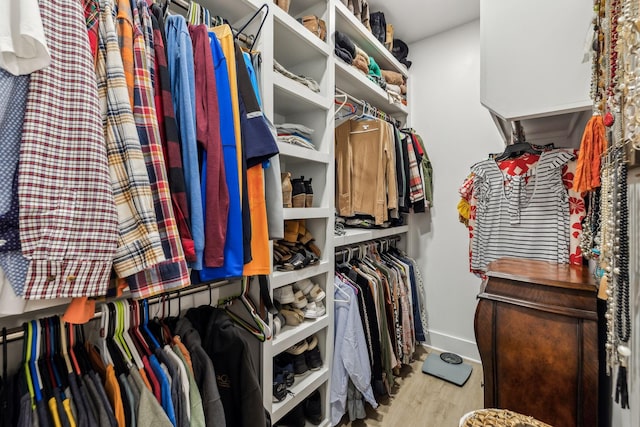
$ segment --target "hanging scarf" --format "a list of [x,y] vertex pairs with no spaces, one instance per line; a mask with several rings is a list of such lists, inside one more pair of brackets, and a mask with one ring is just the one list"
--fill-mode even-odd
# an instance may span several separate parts
[[606,139],[604,122],[601,115],[595,115],[590,119],[585,128],[581,143],[576,171],[573,183],[573,189],[578,192],[592,191],[596,188],[600,187],[600,177],[601,155],[606,149],[608,144]]

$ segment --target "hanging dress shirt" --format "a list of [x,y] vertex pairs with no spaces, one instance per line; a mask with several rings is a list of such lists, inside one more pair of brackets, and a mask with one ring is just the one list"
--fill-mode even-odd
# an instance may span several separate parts
[[184,287],[190,284],[189,275],[171,205],[171,197],[167,180],[164,155],[161,144],[153,93],[152,79],[150,73],[154,65],[153,30],[148,7],[145,1],[140,1],[134,9],[134,117],[150,181],[154,202],[158,228],[166,261],[160,263],[126,279],[134,298],[147,298],[167,290]]
[[342,283],[339,279],[335,278],[335,335],[335,344],[333,362],[331,373],[330,408],[330,417],[332,425],[337,425],[342,417],[346,410],[347,390],[349,379],[353,382],[356,387],[363,395],[373,408],[377,408],[378,404],[375,399],[371,385],[371,367],[368,362],[367,346],[358,308],[357,298],[354,291],[349,286]]
[[149,178],[127,93],[117,36],[114,27],[108,0],[103,6],[99,28],[100,40],[96,72],[104,125],[104,134],[106,142],[114,196],[118,212],[119,232],[118,248],[114,260],[114,269],[119,277],[126,277],[147,269],[165,260],[157,224]]
[[83,12],[78,2],[62,0],[42,1],[40,10],[48,46],[52,54],[51,66],[32,74],[23,127],[18,184],[20,233],[23,254],[30,260],[26,281],[25,298],[49,298],[104,295],[108,286],[117,238],[117,224],[116,207],[111,186],[93,67]]

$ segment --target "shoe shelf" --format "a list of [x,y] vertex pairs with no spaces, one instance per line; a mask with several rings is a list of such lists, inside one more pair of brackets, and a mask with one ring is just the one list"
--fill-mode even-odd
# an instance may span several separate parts
[[[274,5],[272,9],[275,20],[274,35],[274,40],[276,51],[280,46],[287,51],[288,57],[295,58],[300,62],[304,62],[315,59],[318,55],[329,56],[331,52],[330,46],[306,28],[292,16],[286,13],[281,8]],[[287,66],[278,58],[277,58],[281,64]]]
[[335,66],[335,87],[357,98],[367,101],[373,106],[393,115],[398,114],[408,115],[408,107],[402,104],[390,103],[386,91],[366,77],[365,75],[354,67],[348,64],[341,59],[336,57],[334,60]]
[[323,367],[315,371],[309,371],[303,375],[295,377],[295,383],[290,389],[291,393],[283,401],[273,403],[271,413],[272,423],[274,424],[301,402],[324,383],[328,381],[329,377],[329,369],[326,363]]
[[328,153],[322,152],[288,143],[278,142],[278,148],[280,152],[280,155],[302,160],[326,164],[330,163],[332,159]]
[[328,110],[333,102],[329,98],[318,93],[314,92],[304,85],[287,77],[277,72],[273,72],[275,110],[280,114],[284,115],[321,109],[322,110]]
[[284,208],[284,220],[301,219],[326,218],[332,215],[332,209],[328,208]]
[[381,69],[394,70],[408,77],[408,71],[406,67],[398,61],[370,31],[360,22],[356,18],[342,2],[336,0],[335,7],[336,30],[346,34],[356,44],[372,57],[373,57]]
[[371,240],[378,239],[399,234],[407,233],[409,228],[408,224],[403,226],[386,228],[387,229],[369,229],[349,228],[345,228],[346,234],[341,236],[334,236],[334,247],[337,248],[341,246],[350,245]]
[[317,275],[327,273],[331,267],[329,260],[321,260],[318,264],[306,267],[300,270],[286,271],[273,271],[270,281],[272,288],[275,289],[292,283],[296,281],[317,276]]
[[305,319],[300,325],[294,326],[287,326],[285,325],[272,341],[272,355],[275,356],[283,352],[292,346],[306,338],[318,332],[329,325],[329,318],[328,313],[316,319]]

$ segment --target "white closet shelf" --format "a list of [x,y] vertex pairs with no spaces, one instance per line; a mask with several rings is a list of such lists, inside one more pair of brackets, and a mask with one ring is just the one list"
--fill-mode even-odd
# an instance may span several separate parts
[[299,219],[328,218],[332,214],[332,209],[328,208],[284,208],[284,220]]
[[409,114],[407,106],[400,104],[390,103],[386,91],[369,79],[361,72],[354,67],[346,63],[338,57],[334,58],[335,66],[335,84],[337,88],[359,99],[366,101],[373,106],[389,114],[396,114],[400,113],[405,115]]
[[285,115],[321,109],[328,110],[332,102],[329,98],[318,93],[314,92],[304,85],[298,82],[288,78],[279,73],[274,71],[273,73],[274,91],[274,103],[276,112]]
[[298,326],[284,326],[278,335],[272,340],[273,352],[273,356],[278,355],[302,340],[318,332],[329,325],[329,318],[327,314],[317,319],[306,320]]
[[332,160],[331,156],[327,153],[322,152],[315,150],[302,147],[287,143],[279,142],[277,144],[281,155],[290,157],[306,161],[309,161],[327,164]]
[[341,246],[350,245],[375,239],[378,239],[398,234],[407,233],[409,228],[408,224],[403,226],[386,228],[387,229],[369,229],[345,228],[346,234],[342,236],[334,236],[334,246],[337,248]]
[[311,394],[315,390],[328,380],[329,376],[329,368],[325,366],[316,371],[311,371],[302,376],[296,377],[294,385],[290,390],[294,395],[288,395],[286,399],[281,402],[273,403],[271,412],[272,418],[272,422],[274,424]]
[[318,264],[301,269],[292,271],[274,271],[270,280],[271,286],[275,289],[292,283],[296,281],[306,279],[328,272],[330,268],[330,264],[328,260],[321,260]]
[[274,31],[274,42],[276,53],[286,54],[286,58],[280,57],[276,54],[276,59],[283,65],[288,62],[295,63],[300,63],[308,61],[320,55],[327,57],[330,55],[331,51],[327,43],[323,41],[306,28],[294,18],[288,14],[284,12],[281,8],[274,5],[272,9],[275,20]]
[[356,18],[341,1],[335,2],[336,14],[336,30],[348,35],[354,43],[364,50],[369,56],[373,57],[381,69],[392,70],[399,72],[405,76],[408,76],[408,69],[396,59],[373,35],[363,24],[356,19]]
[[200,3],[203,7],[208,8],[211,12],[229,19],[234,26],[238,24],[242,25],[261,5],[263,1],[255,0],[236,0],[232,1],[224,0],[201,0]]

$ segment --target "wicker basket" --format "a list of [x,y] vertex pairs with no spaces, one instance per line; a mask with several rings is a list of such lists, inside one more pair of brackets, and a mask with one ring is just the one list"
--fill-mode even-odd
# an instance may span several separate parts
[[498,409],[482,409],[470,413],[464,416],[460,422],[460,427],[553,427],[545,423],[539,421],[532,417],[513,412],[508,410]]

